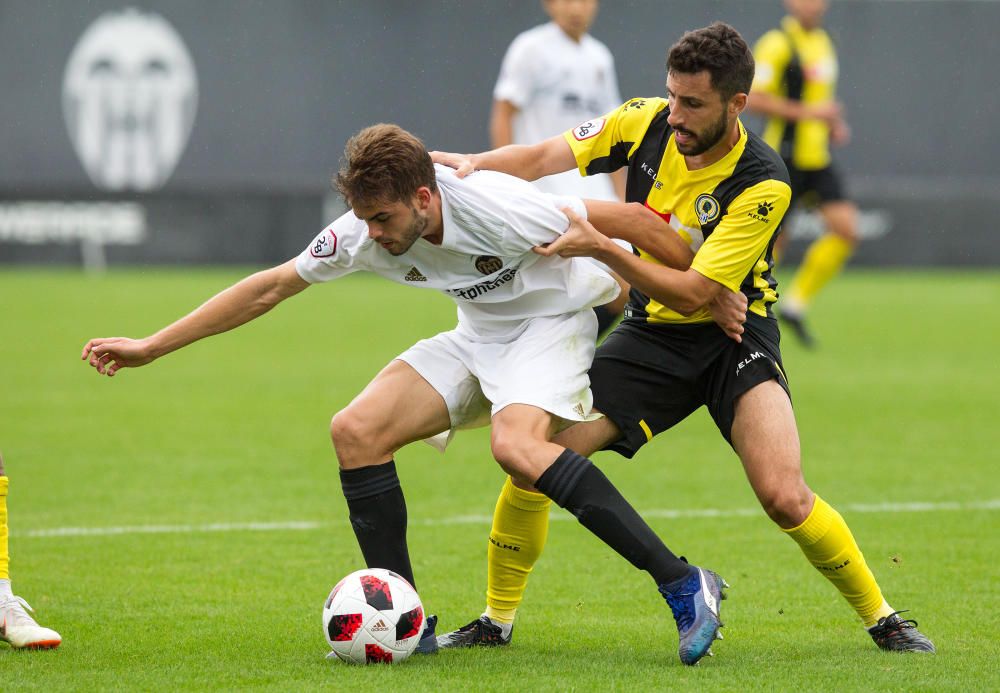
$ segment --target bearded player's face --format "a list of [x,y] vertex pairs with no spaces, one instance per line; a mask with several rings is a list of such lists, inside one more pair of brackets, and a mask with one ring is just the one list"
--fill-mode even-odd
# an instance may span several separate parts
[[393,256],[405,254],[424,233],[428,225],[428,213],[419,209],[412,201],[398,201],[393,203],[375,202],[371,203],[355,202],[352,206],[355,215],[367,223],[369,237]]
[[667,80],[667,92],[670,110],[668,122],[674,131],[674,138],[677,149],[683,156],[698,156],[718,145],[731,127],[731,119],[728,105],[711,85],[711,74],[706,70],[693,74],[669,72]]

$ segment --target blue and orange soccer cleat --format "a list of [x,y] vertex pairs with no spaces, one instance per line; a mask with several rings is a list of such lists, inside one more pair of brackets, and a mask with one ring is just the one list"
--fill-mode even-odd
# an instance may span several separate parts
[[719,575],[710,570],[693,566],[691,572],[685,577],[672,583],[661,584],[658,588],[670,607],[677,625],[679,636],[679,658],[684,665],[695,665],[705,654],[711,655],[710,647],[716,639],[723,639],[719,631],[723,624],[720,619],[720,602],[727,597],[722,589],[730,587]]

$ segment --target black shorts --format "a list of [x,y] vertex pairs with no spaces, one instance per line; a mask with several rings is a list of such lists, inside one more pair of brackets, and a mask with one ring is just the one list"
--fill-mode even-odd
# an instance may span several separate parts
[[832,164],[824,168],[815,170],[803,170],[796,168],[790,161],[785,160],[789,173],[793,204],[802,204],[809,206],[830,202],[846,200],[840,175]]
[[622,322],[598,348],[589,374],[596,408],[617,425],[624,437],[605,447],[630,458],[653,437],[677,424],[701,406],[706,405],[722,435],[732,444],[731,435],[736,399],[756,385],[775,378],[790,396],[790,392],[781,361],[777,320],[749,313],[741,343],[730,340],[715,323],[691,325],[668,325],[629,321]]

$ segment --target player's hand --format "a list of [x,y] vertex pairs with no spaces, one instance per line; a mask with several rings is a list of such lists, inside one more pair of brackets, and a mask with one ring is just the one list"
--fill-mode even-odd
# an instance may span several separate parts
[[746,320],[748,305],[747,297],[741,292],[734,292],[724,289],[707,305],[713,319],[727,336],[738,343],[742,342],[743,325]]
[[86,361],[102,375],[114,376],[116,372],[122,368],[128,367],[132,368],[146,365],[155,359],[148,344],[145,340],[138,340],[117,337],[115,338],[102,338],[92,339],[84,346],[81,359]]
[[606,247],[606,243],[614,243],[601,233],[588,221],[580,217],[571,208],[564,208],[560,210],[566,215],[570,223],[565,233],[554,241],[543,246],[537,246],[532,249],[535,253],[545,256],[559,255],[563,257],[594,257]]
[[830,131],[830,135],[831,143],[837,146],[845,146],[850,142],[851,136],[851,130],[845,120],[841,119],[837,119],[831,124]]
[[430,154],[433,163],[441,164],[456,169],[456,174],[458,178],[463,178],[476,170],[473,155],[451,153],[447,152],[431,151]]
[[807,110],[806,117],[825,121],[831,125],[838,120],[842,120],[843,116],[843,107],[838,101],[827,101],[825,102],[809,105]]

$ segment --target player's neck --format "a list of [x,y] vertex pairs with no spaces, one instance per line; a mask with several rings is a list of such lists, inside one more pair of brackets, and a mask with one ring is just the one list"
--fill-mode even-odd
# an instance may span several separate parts
[[565,36],[571,41],[577,44],[581,43],[584,36],[586,36],[586,31],[578,33],[573,32],[557,24],[556,25]]
[[689,171],[697,170],[705,168],[717,162],[723,158],[736,146],[740,139],[741,133],[738,118],[733,122],[733,126],[727,134],[722,137],[718,143],[703,153],[695,156],[684,156],[686,166]]

